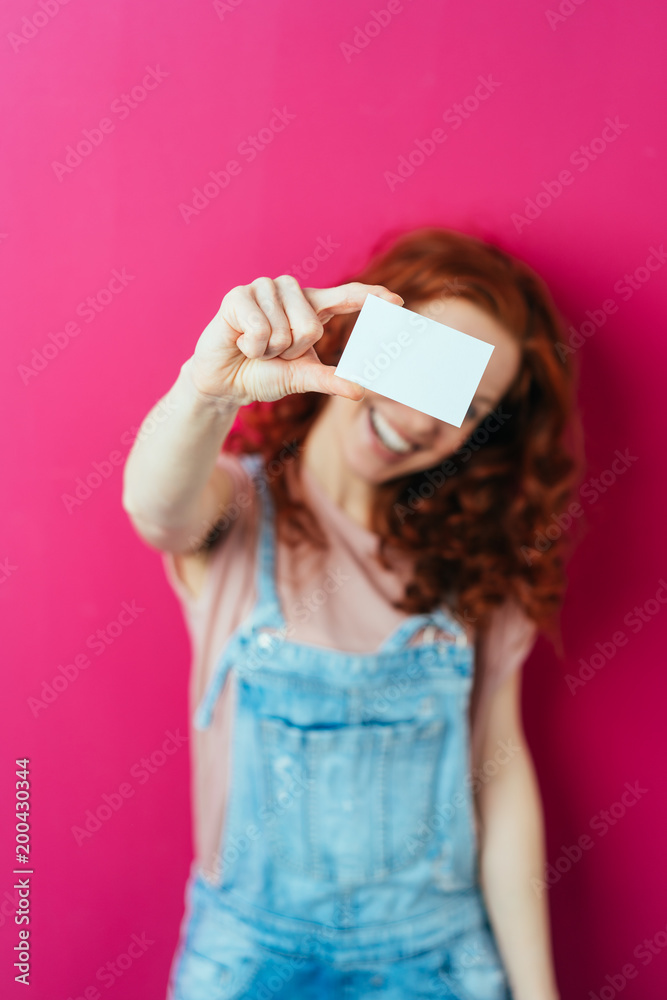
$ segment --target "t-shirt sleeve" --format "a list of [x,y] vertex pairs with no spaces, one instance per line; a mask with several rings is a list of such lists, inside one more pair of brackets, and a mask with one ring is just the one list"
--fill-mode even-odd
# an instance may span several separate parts
[[481,655],[483,659],[485,686],[489,691],[493,691],[521,666],[530,653],[537,638],[537,630],[536,623],[528,617],[516,600],[510,599],[494,611],[488,631],[481,644]]
[[216,466],[227,471],[233,482],[232,496],[222,513],[228,522],[216,540],[208,563],[203,587],[197,597],[193,595],[179,575],[174,553],[166,551],[161,552],[164,571],[168,582],[178,598],[188,611],[197,612],[206,605],[211,587],[213,574],[213,564],[219,573],[230,546],[229,541],[231,534],[237,534],[250,524],[253,518],[256,496],[254,487],[248,471],[238,455],[230,452],[221,451],[216,460]]

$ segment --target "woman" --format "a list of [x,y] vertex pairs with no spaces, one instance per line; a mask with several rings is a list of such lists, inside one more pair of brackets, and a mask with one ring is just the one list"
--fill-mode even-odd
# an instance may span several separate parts
[[[562,541],[536,546],[536,539],[567,504],[577,469],[568,429],[577,429],[570,369],[556,355],[562,329],[547,288],[527,266],[483,241],[447,230],[423,229],[401,237],[351,282],[332,288],[302,288],[292,276],[262,277],[228,292],[167,394],[147,417],[152,433],[138,435],[126,465],[123,504],[141,538],[163,552],[165,569],[182,605],[194,648],[191,689],[196,852],[168,995],[176,1000],[311,997],[450,997],[467,1000],[557,1000],[543,879],[544,839],[538,787],[520,719],[520,669],[540,630],[553,638],[564,587]],[[368,292],[493,344],[495,348],[461,429],[335,376],[335,366]],[[169,416],[155,424],[151,415],[159,408]]]

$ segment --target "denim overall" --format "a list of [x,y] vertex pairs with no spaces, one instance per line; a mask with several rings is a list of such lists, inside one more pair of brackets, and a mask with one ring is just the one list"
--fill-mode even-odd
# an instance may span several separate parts
[[[194,866],[186,887],[180,943],[171,966],[169,1000],[319,1000],[341,998],[511,1000],[509,985],[491,929],[477,878],[477,839],[469,774],[468,705],[473,676],[474,652],[461,625],[443,608],[406,618],[374,654],[358,654],[291,642],[276,590],[273,507],[260,456],[242,456],[262,503],[254,609],[227,642],[194,719],[195,728],[206,729],[230,668],[234,668],[237,690],[233,727],[231,789],[219,852],[223,873],[217,884]],[[446,630],[452,640],[409,645],[410,639],[427,624]]]

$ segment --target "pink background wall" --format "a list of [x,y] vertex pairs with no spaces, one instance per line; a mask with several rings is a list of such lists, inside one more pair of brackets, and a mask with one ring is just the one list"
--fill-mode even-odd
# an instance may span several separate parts
[[[565,663],[541,640],[525,669],[525,721],[545,798],[549,860],[558,878],[548,891],[562,998],[662,998],[667,977],[664,748],[657,742],[665,704],[664,646],[666,609],[654,599],[667,570],[657,464],[664,455],[664,327],[666,258],[664,8],[659,2],[562,2],[558,21],[546,2],[450,4],[405,1],[381,30],[354,53],[355,31],[386,4],[242,1],[186,4],[6,0],[1,13],[6,175],[0,188],[5,324],[2,528],[0,545],[4,667],[1,774],[0,977],[2,996],[25,995],[13,981],[13,832],[14,758],[31,758],[33,874],[31,936],[33,997],[66,1000],[95,985],[103,997],[161,998],[176,941],[191,850],[186,742],[149,774],[139,762],[161,748],[168,732],[185,733],[189,639],[157,554],[137,539],[121,506],[121,467],[142,418],[167,389],[227,290],[260,275],[295,271],[323,239],[333,250],[301,284],[335,285],[364,263],[376,240],[391,230],[438,223],[498,240],[543,273],[568,321],[578,330],[590,312],[606,320],[579,348],[590,480],[610,470],[617,450],[635,457],[621,475],[604,474],[605,492],[581,494],[589,527],[571,569],[571,586],[564,613]],[[240,165],[226,187],[186,220],[181,206],[232,159]],[[438,126],[447,137],[404,181],[386,178]],[[89,661],[50,704],[33,712],[30,700],[85,654]],[[72,831],[107,795],[118,808],[79,846]],[[605,830],[601,815],[620,801],[626,781],[647,791]],[[120,977],[97,972],[126,951],[135,934],[146,945]],[[592,679],[571,693],[565,680],[597,651],[606,650]],[[65,500],[97,467],[100,482],[79,504]],[[87,154],[58,167],[86,129],[94,140]],[[586,833],[592,844],[569,869],[564,851]],[[473,95],[481,77],[490,82],[481,101],[467,100],[465,119],[451,109]],[[122,616],[110,646],[87,640]],[[511,219],[548,187],[529,223]],[[266,145],[251,159],[243,140],[260,132]],[[269,129],[277,108],[290,119],[280,132]],[[624,988],[618,974],[630,962],[637,972]],[[625,616],[646,604],[639,629]],[[568,168],[570,180],[558,194],[557,177]],[[620,124],[601,141],[607,118]],[[620,629],[628,639],[622,648],[611,641]],[[124,603],[142,610],[121,616]]]

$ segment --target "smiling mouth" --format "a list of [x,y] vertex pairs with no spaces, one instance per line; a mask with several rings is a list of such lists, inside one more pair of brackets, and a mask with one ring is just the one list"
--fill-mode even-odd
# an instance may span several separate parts
[[374,408],[370,406],[369,411],[369,418],[372,429],[382,445],[391,452],[396,455],[406,455],[418,450],[420,446],[411,442],[406,439],[390,425],[386,419]]

